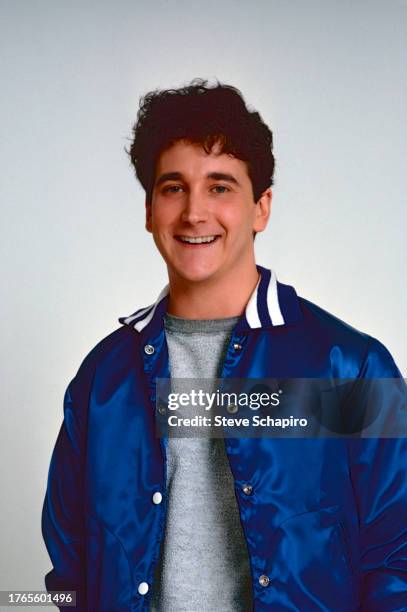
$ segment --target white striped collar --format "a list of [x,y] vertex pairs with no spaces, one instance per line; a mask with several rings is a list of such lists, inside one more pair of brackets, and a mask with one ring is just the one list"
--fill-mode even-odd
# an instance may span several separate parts
[[[241,330],[265,328],[280,326],[295,322],[302,317],[297,295],[292,287],[279,283],[274,272],[257,265],[260,276],[259,280],[248,302],[244,313],[239,321],[238,326]],[[160,293],[155,303],[147,307],[138,310],[130,316],[118,318],[120,322],[133,328],[140,333],[153,322],[162,324],[162,318],[167,309],[169,289],[168,284]]]
[[278,298],[277,285],[277,280],[274,271],[270,270],[264,271],[270,274],[261,273],[256,287],[251,296],[245,310],[245,314],[248,325],[252,329],[262,327],[265,323],[268,324],[264,319],[268,316],[272,326],[283,325],[285,322],[281,310]]

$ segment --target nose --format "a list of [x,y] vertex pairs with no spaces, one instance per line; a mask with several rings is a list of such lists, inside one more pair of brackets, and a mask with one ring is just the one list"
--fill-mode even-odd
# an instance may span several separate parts
[[189,192],[183,202],[185,202],[181,217],[184,223],[195,224],[208,220],[208,212],[206,204],[205,199],[202,194]]

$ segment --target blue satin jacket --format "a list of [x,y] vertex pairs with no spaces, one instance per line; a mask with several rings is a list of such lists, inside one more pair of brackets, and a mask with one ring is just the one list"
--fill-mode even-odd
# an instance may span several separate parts
[[[122,326],[105,338],[87,355],[64,397],[64,418],[51,460],[42,521],[43,534],[54,569],[46,575],[47,590],[77,590],[77,610],[101,612],[148,611],[152,581],[166,522],[166,440],[155,437],[156,378],[170,377],[163,317],[168,301],[168,287],[153,305],[121,320]],[[407,445],[405,439],[292,439],[226,438],[225,444],[251,565],[253,611],[391,612],[407,610]],[[273,272],[258,266],[262,277],[233,333],[223,365],[222,377],[401,378],[388,350],[378,340],[359,332],[298,295],[292,287],[277,282]],[[248,483],[253,488],[250,496],[243,491]],[[383,396],[381,410],[386,410],[386,400]]]

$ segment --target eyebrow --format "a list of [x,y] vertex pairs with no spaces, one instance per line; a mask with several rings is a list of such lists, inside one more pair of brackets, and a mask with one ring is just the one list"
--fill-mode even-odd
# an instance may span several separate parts
[[[211,172],[206,175],[206,179],[218,180],[222,180],[233,184],[240,187],[240,184],[234,176],[230,174],[218,172]],[[181,180],[184,178],[182,172],[168,172],[163,174],[155,181],[155,186],[159,186],[166,181],[171,180]]]

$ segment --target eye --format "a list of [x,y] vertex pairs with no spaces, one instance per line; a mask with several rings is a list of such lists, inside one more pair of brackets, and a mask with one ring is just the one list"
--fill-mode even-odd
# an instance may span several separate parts
[[230,191],[231,190],[227,187],[223,185],[216,185],[211,189],[216,190],[217,190],[216,193],[225,193]]
[[165,187],[162,189],[163,193],[179,193],[178,189],[182,189],[182,186],[178,185],[169,185]]

